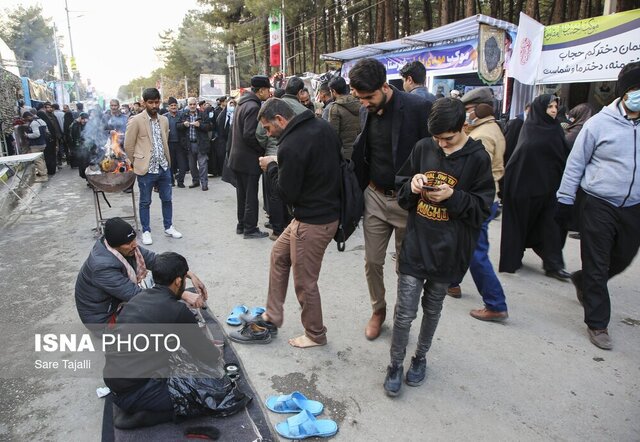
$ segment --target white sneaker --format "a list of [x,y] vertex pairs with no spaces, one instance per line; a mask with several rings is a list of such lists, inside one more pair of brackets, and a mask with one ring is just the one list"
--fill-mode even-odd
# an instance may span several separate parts
[[169,228],[165,230],[165,235],[170,236],[177,239],[182,238],[183,235],[174,228],[173,225]]
[[152,234],[148,231],[144,231],[142,235],[142,243],[145,245],[151,245],[153,242],[151,235]]

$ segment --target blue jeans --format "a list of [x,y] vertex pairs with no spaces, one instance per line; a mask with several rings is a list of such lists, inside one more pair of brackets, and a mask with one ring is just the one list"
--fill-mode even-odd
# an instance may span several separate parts
[[[481,228],[480,234],[470,264],[470,271],[473,279],[478,291],[482,297],[486,308],[492,311],[499,312],[507,311],[507,307],[504,292],[491,263],[488,254],[489,249],[488,230],[489,223],[495,218],[498,202],[494,202],[491,207],[490,216],[486,219]],[[460,282],[450,284],[452,286],[459,286]]]
[[163,225],[165,230],[172,226],[172,199],[171,176],[171,171],[169,168],[164,171],[161,167],[158,174],[152,174],[148,173],[144,175],[138,175],[137,178],[140,193],[139,210],[141,224],[143,232],[147,231],[150,232],[150,207],[152,200],[153,186],[158,185],[159,195],[162,202]]

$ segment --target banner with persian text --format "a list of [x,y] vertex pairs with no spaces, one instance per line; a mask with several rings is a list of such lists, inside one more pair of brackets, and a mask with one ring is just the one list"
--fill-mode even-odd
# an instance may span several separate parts
[[541,61],[539,65],[537,79],[537,84],[588,82],[616,80],[620,69],[626,64],[640,60],[640,8],[632,11],[554,25],[545,27]]
[[[396,79],[400,78],[399,70],[406,64],[413,61],[418,61],[424,64],[428,71],[447,69],[457,69],[472,72],[477,70],[477,40],[474,39],[460,44],[447,46],[441,46],[429,48],[423,48],[407,52],[376,56],[372,57],[380,61],[385,65],[388,79]],[[348,73],[358,60],[351,60],[343,64],[341,74],[343,77],[348,78]]]

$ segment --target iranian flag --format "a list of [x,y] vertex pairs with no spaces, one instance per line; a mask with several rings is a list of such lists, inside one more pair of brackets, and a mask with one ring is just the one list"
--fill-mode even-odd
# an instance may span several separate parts
[[273,13],[269,18],[270,42],[270,66],[275,67],[280,67],[281,63],[281,30],[280,13]]

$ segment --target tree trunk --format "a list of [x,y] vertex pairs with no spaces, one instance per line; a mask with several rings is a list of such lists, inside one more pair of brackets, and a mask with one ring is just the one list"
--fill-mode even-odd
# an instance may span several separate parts
[[323,2],[322,13],[322,29],[323,39],[324,45],[323,52],[330,52],[328,47],[327,16],[325,10],[324,4]]
[[517,20],[519,23],[519,16],[520,12],[524,12],[524,0],[517,0],[517,6],[515,11],[514,12],[514,24]]
[[342,12],[340,2],[340,0],[335,0],[335,12],[334,16],[335,32],[337,39],[337,51],[342,50],[342,31],[341,27],[342,21]]
[[532,18],[537,19],[535,20],[539,19],[538,14],[538,0],[527,0],[526,3],[526,7],[525,14]]
[[465,4],[465,18],[470,17],[476,14],[475,9],[475,0],[467,0]]
[[595,0],[594,8],[592,16],[599,16],[603,14],[603,7],[602,0]]
[[402,0],[402,35],[406,37],[406,36],[411,35],[411,26],[410,5],[409,0]]
[[579,15],[578,19],[584,19],[589,17],[589,8],[590,0],[582,0],[581,6],[579,11]]
[[393,12],[394,12],[394,7],[393,0],[384,0],[385,5],[384,7],[385,19],[384,17],[385,29],[385,35],[386,41],[390,41],[395,39],[395,32],[394,28],[395,20]]
[[564,22],[565,0],[555,0],[553,6],[553,12],[551,16],[550,24],[558,24]]
[[433,19],[432,15],[433,15],[432,9],[431,0],[423,0],[423,8],[424,22],[425,30],[429,30],[433,28]]
[[265,25],[263,29],[263,36],[264,34],[263,43],[263,48],[264,60],[265,72],[268,77],[271,71],[270,60],[270,42],[269,27],[268,20],[265,20]]
[[388,0],[382,0],[382,2],[379,2],[376,7],[376,29],[375,42],[379,42],[383,41],[384,37],[384,31],[385,29],[384,24],[385,10],[384,12],[386,1]]
[[[314,14],[313,25],[313,33],[310,37],[310,44],[312,48],[313,58],[313,68],[314,72],[317,72],[318,62],[319,64],[318,50],[317,46],[318,42],[317,38],[318,30],[317,14]],[[316,10],[317,12],[317,7]]]
[[330,52],[336,52],[336,38],[334,22],[334,14],[332,14],[332,8],[327,8],[326,13],[328,16],[328,30],[329,36]]
[[300,27],[300,38],[302,45],[302,59],[301,63],[303,64],[302,70],[304,73],[307,69],[307,60],[306,39],[306,35],[304,23],[305,23],[304,16],[301,16],[300,19],[301,22]]
[[252,46],[253,58],[254,64],[257,64],[258,62],[257,53],[256,49],[255,38],[252,37],[251,42]]
[[449,0],[441,0],[440,19],[440,27],[449,23]]
[[374,27],[374,21],[373,0],[368,0],[368,3],[369,7],[367,8],[368,24],[368,38],[367,40],[369,44],[370,44],[374,43],[375,39],[375,33],[376,29]]
[[498,0],[490,0],[490,16],[496,18],[498,15]]

